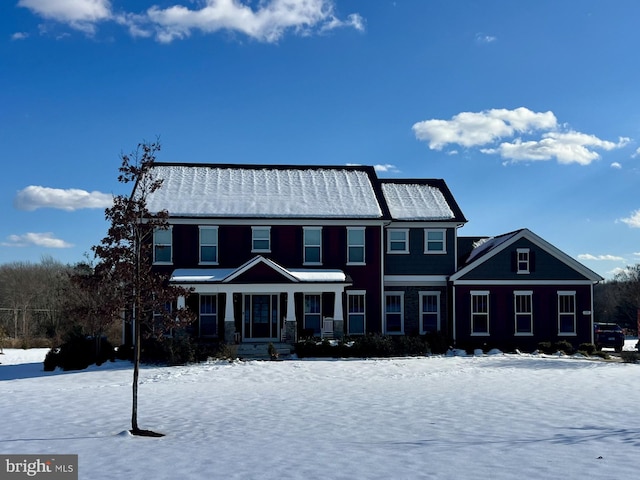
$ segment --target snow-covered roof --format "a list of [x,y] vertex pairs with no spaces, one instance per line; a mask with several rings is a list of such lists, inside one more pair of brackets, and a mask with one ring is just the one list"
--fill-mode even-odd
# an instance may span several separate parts
[[421,179],[406,179],[402,180],[381,180],[382,191],[390,212],[392,219],[404,221],[448,221],[467,222],[443,180],[433,179],[429,180]]
[[286,268],[269,259],[262,256],[257,256],[237,268],[175,269],[170,278],[170,282],[175,283],[220,283],[231,282],[237,277],[259,263],[264,263],[291,280],[295,282],[322,282],[326,283],[335,282],[347,282],[347,275],[342,270],[334,269]]
[[162,187],[147,197],[147,208],[152,212],[167,210],[171,216],[208,217],[268,217],[333,218],[380,218],[384,215],[373,184],[376,180],[372,167],[326,167],[184,164],[167,164],[157,163],[152,170],[157,178],[163,180]]

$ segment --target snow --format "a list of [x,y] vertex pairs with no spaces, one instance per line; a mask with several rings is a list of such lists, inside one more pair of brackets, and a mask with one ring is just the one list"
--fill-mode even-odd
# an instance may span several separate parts
[[273,217],[282,218],[292,217],[311,218],[363,218],[378,219],[383,216],[369,176],[366,171],[353,168],[298,168],[242,167],[203,165],[158,165],[153,169],[157,177],[163,179],[163,186],[148,197],[147,206],[151,212],[167,209],[172,216],[242,217],[249,218]]
[[454,214],[447,202],[442,192],[437,188],[426,184],[382,183],[382,190],[388,205],[391,215],[394,220],[450,220],[454,218]]
[[636,414],[640,385],[640,365],[556,356],[503,354],[359,360],[291,360],[276,362],[214,362],[178,367],[145,366],[140,373],[139,426],[167,434],[160,439],[129,436],[127,432],[130,419],[131,364],[119,361],[77,372],[42,372],[45,350],[7,350],[0,357],[1,424],[0,449],[5,453],[78,453],[81,478],[183,479],[294,479],[537,478],[633,478],[637,473],[636,455],[640,444],[640,426]]

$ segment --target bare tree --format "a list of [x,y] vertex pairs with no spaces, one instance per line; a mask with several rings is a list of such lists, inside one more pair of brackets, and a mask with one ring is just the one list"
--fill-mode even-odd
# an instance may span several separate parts
[[142,324],[151,325],[161,317],[165,326],[180,327],[192,321],[192,314],[184,308],[172,312],[165,306],[175,302],[179,296],[189,295],[188,290],[168,285],[167,275],[158,273],[152,268],[153,234],[156,229],[168,229],[168,211],[150,212],[147,207],[147,197],[162,186],[162,180],[155,178],[153,171],[156,153],[160,150],[160,142],[141,143],[131,155],[122,154],[118,180],[122,183],[134,183],[132,196],[116,196],[112,207],[105,210],[105,217],[110,223],[108,235],[93,249],[98,260],[95,272],[112,291],[117,304],[113,307],[126,312],[134,326],[134,361],[131,433],[135,435],[162,436],[157,433],[139,428],[137,416],[138,410],[138,385]]

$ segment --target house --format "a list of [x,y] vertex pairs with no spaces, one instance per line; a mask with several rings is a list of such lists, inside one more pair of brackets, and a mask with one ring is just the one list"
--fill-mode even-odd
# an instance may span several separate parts
[[462,256],[467,256],[462,260],[459,270],[450,276],[454,313],[452,317],[452,330],[455,341],[470,348],[497,346],[510,350],[517,348],[528,350],[536,349],[538,342],[566,340],[577,346],[581,343],[593,343],[593,285],[604,279],[527,229],[522,229],[491,238],[476,239],[468,250],[469,239],[460,239]]
[[[592,324],[592,285],[601,278],[527,230],[476,242],[458,236],[458,231],[467,221],[443,179],[379,179],[371,166],[317,166],[154,163],[153,174],[164,184],[147,197],[147,208],[152,212],[168,210],[170,228],[153,233],[154,268],[168,275],[172,284],[192,289],[193,295],[178,300],[199,314],[191,333],[202,339],[247,344],[277,342],[294,343],[300,338],[311,336],[349,337],[374,333],[390,335],[419,335],[438,332],[455,342],[511,345],[511,340],[527,339],[527,345],[559,336],[546,324],[557,319],[568,340],[586,340]],[[508,288],[512,292],[536,292],[521,300],[531,312],[529,331],[519,306],[516,315],[505,307],[504,297]],[[550,311],[549,292],[544,295],[545,314],[537,302],[543,300],[542,289],[574,293],[573,297],[564,294],[558,305],[563,309],[561,317]],[[523,266],[526,259],[530,274],[512,273],[502,262],[515,249]],[[574,329],[569,330],[569,307],[573,306]],[[484,301],[489,311],[480,311]]]

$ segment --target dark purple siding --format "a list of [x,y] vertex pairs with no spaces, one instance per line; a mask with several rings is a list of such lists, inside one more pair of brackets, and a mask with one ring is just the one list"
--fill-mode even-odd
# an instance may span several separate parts
[[[525,285],[509,286],[488,286],[484,285],[472,286],[455,286],[456,345],[468,349],[479,348],[488,349],[496,347],[508,352],[517,348],[529,352],[535,350],[539,342],[544,341],[556,342],[565,339],[576,347],[581,343],[591,342],[591,316],[582,312],[591,312],[591,285],[567,285],[529,286]],[[515,336],[514,291],[532,291],[533,336]],[[489,291],[489,336],[471,336],[471,291]],[[558,335],[558,291],[576,291],[576,336]]]

